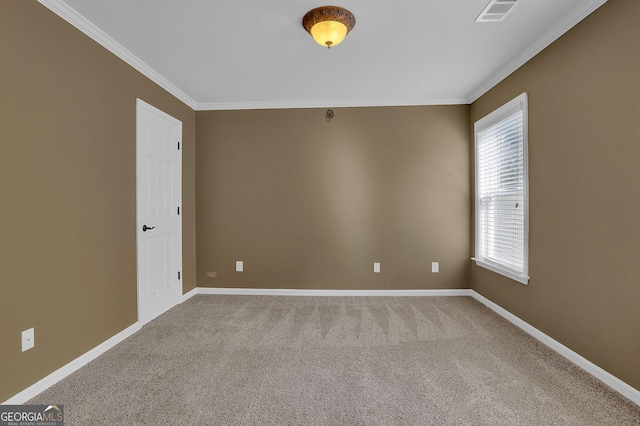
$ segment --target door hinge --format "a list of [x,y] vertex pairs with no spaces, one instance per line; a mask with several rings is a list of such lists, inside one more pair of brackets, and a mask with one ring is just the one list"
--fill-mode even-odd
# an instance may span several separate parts
[[182,272],[178,271],[178,278],[180,281],[181,277],[181,273]]
[[177,210],[177,214],[180,215],[180,208],[178,205]]
[[180,142],[178,142],[178,150],[180,150]]

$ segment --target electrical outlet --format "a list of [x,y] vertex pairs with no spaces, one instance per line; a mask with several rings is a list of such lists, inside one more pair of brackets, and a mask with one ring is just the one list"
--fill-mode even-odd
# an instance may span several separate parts
[[23,352],[30,349],[34,347],[35,342],[34,341],[34,328],[29,328],[31,329],[25,330],[22,333],[22,352]]
[[439,262],[432,262],[432,273],[439,273]]
[[243,272],[243,261],[236,261],[236,272]]
[[379,262],[375,262],[374,264],[374,268],[373,272],[376,273],[380,273],[380,264]]

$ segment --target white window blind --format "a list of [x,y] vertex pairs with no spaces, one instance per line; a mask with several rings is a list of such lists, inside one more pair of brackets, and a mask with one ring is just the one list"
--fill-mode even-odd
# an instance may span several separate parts
[[476,254],[474,258],[479,265],[524,283],[528,283],[528,216],[527,137],[526,132],[527,124],[526,94],[525,93],[475,124],[476,152]]

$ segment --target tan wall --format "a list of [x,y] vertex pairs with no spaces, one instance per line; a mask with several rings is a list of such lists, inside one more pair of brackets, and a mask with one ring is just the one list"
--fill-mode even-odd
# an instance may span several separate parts
[[[336,116],[331,123],[325,121],[325,109],[242,111],[210,111],[197,113],[197,247],[198,287],[227,287],[322,289],[436,289],[469,288],[469,231],[469,106],[436,106],[430,107],[351,108],[335,109]],[[235,260],[245,261],[245,273],[235,273]],[[431,261],[440,261],[441,273],[431,274]],[[373,264],[381,261],[381,274],[373,274]],[[217,278],[207,278],[207,272],[217,272]]]
[[636,0],[611,0],[471,106],[472,123],[522,92],[529,93],[530,236],[530,285],[524,286],[478,267],[473,267],[473,288],[477,291],[636,388],[640,389],[640,217],[640,58],[637,51],[640,44],[640,3]]
[[[195,211],[194,206],[195,112],[35,1],[3,0],[0,5],[0,192],[3,201],[0,216],[0,402],[5,400],[137,321],[136,300],[135,131],[136,97],[141,98],[181,120],[184,133],[184,164],[183,197],[185,291],[195,286]],[[35,326],[35,348],[21,354],[20,332]]]

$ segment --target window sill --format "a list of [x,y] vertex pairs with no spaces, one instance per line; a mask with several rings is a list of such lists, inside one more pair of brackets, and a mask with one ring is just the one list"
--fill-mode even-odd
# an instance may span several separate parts
[[507,269],[494,264],[492,264],[476,258],[470,258],[479,266],[492,271],[499,274],[516,281],[522,284],[527,285],[530,278],[528,275],[521,275]]

